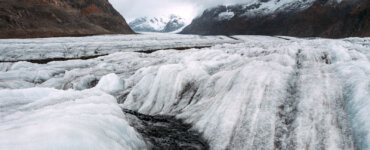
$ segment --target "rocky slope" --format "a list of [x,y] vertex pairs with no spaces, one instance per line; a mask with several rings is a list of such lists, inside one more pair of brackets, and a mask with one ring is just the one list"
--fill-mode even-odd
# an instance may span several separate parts
[[227,34],[225,35],[234,34],[269,35],[283,35],[303,37],[325,37],[336,38],[354,36],[370,36],[370,2],[366,0],[307,0],[303,1],[299,0],[257,0],[251,1],[246,4],[229,6],[221,6],[207,10],[199,17],[193,20],[194,21],[181,32],[185,34],[201,34],[208,35]]
[[0,38],[27,38],[44,37],[67,36],[77,36],[101,34],[125,34],[134,33],[129,27],[124,19],[111,5],[107,0],[81,0],[77,1],[73,0],[0,0]]
[[169,17],[151,17],[153,18],[146,17],[138,18],[133,21],[129,23],[129,25],[134,31],[139,32],[172,32],[180,29],[184,27],[185,26],[185,22],[184,19],[178,16],[174,15],[170,15]]

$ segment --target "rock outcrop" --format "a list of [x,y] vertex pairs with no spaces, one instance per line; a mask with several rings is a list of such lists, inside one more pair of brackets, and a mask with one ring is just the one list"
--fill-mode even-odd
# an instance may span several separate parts
[[219,35],[219,34],[228,35],[244,34],[255,35],[282,35],[304,37],[317,37],[340,38],[344,37],[357,36],[361,37],[370,36],[370,1],[366,0],[307,0],[303,1],[295,0],[261,0],[256,3],[234,5],[232,6],[220,6],[207,10],[199,17],[193,20],[191,24],[184,29],[181,33],[188,34]]
[[111,5],[108,0],[27,0],[0,0],[0,38],[28,38],[47,37],[70,36],[79,36],[103,34],[130,34],[134,33],[127,24],[125,20]]

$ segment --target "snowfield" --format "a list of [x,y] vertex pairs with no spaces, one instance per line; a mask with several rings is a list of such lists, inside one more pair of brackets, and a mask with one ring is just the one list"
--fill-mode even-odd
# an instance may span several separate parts
[[[287,37],[254,36],[212,37],[156,34],[150,35],[104,36],[82,38],[62,38],[18,40],[0,40],[1,60],[23,60],[59,57],[61,42],[86,45],[94,47],[104,47],[104,54],[110,55],[84,60],[55,61],[44,64],[36,64],[25,61],[0,63],[0,149],[150,149],[149,145],[134,128],[140,124],[134,116],[126,117],[121,108],[152,116],[163,115],[176,117],[191,125],[193,130],[201,133],[208,143],[211,149],[217,150],[230,149],[328,149],[333,150],[370,149],[370,38],[324,39],[306,39]],[[168,49],[178,46],[193,47],[208,43],[209,48],[180,50],[162,50],[150,53],[140,53],[134,51],[160,48]],[[130,43],[135,50],[117,45]],[[14,52],[4,49],[11,46]],[[72,53],[79,53],[78,48]],[[75,42],[76,39],[86,42]],[[183,43],[178,45],[174,40]],[[39,56],[44,51],[45,55]]]

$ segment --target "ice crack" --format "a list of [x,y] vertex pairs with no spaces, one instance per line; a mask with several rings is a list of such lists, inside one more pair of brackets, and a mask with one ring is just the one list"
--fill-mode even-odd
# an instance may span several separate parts
[[301,54],[302,50],[298,50],[296,54],[296,64],[295,69],[291,75],[290,79],[288,82],[287,95],[285,101],[278,108],[276,128],[274,146],[275,144],[275,149],[283,150],[292,149],[296,149],[296,140],[294,134],[295,129],[294,122],[297,116],[297,108],[299,96],[299,84],[300,70],[302,67],[302,63]]

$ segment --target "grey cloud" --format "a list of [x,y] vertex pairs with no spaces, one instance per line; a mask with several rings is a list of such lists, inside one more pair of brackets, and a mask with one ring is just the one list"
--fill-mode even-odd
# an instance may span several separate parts
[[204,9],[215,6],[220,5],[227,5],[246,2],[252,0],[109,0],[116,9],[129,21],[138,17],[149,16],[159,16],[168,15],[173,13],[190,20],[194,17],[201,13]]

